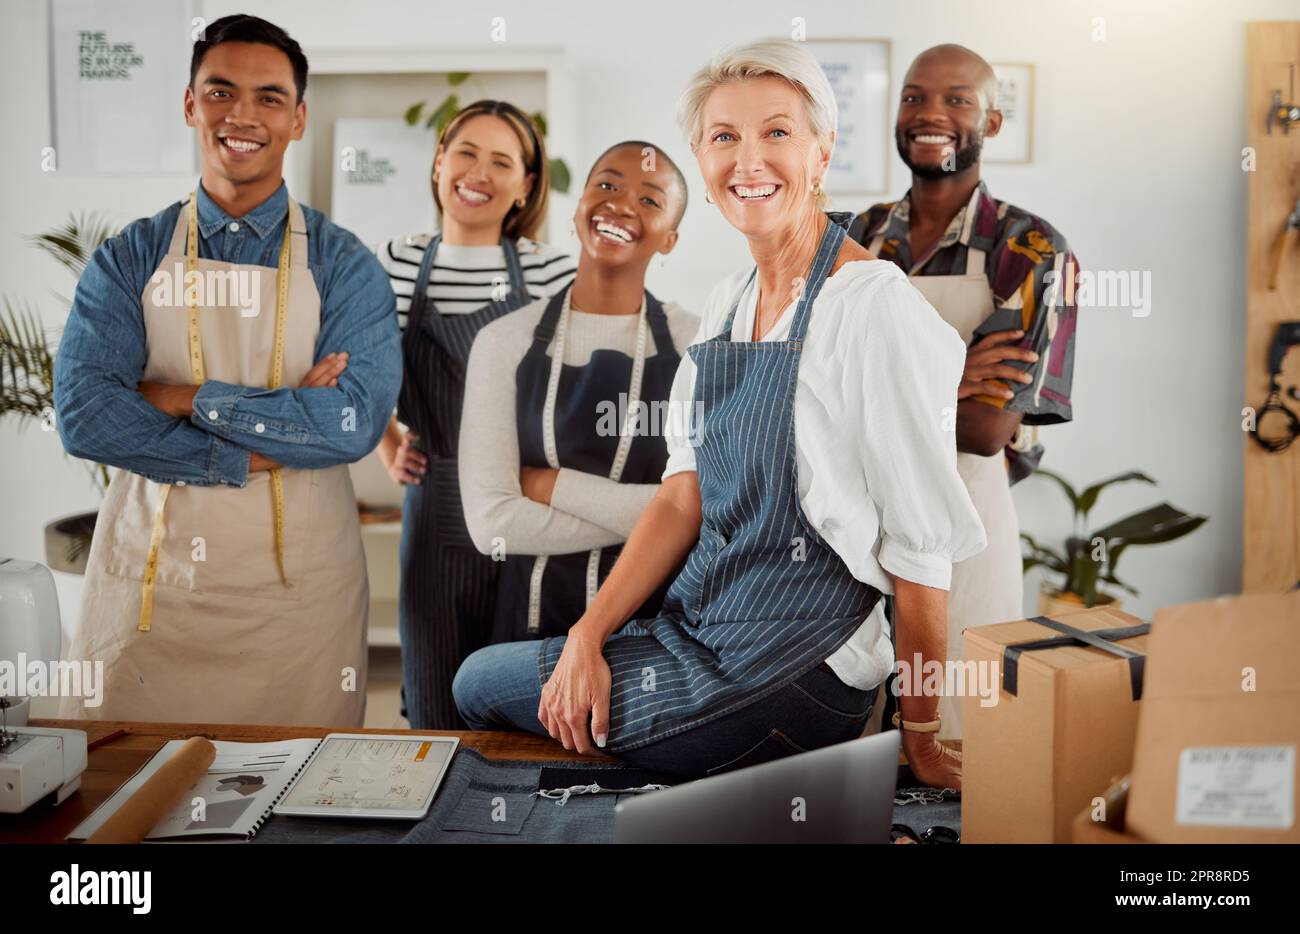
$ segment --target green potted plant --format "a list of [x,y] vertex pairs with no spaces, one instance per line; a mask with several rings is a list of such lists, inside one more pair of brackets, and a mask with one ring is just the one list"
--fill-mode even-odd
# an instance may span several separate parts
[[1120,598],[1099,588],[1106,583],[1135,595],[1139,592],[1115,576],[1120,556],[1129,546],[1154,544],[1171,541],[1190,533],[1207,521],[1207,517],[1188,514],[1167,503],[1152,506],[1095,530],[1088,531],[1088,516],[1102,491],[1112,484],[1135,481],[1156,485],[1154,478],[1138,471],[1131,471],[1104,480],[1078,492],[1065,479],[1049,470],[1039,468],[1036,473],[1057,483],[1070,501],[1073,511],[1073,526],[1062,551],[1042,545],[1022,531],[1021,538],[1026,546],[1023,566],[1025,571],[1040,565],[1061,576],[1055,583],[1044,581],[1040,594],[1039,613],[1049,615],[1069,609],[1099,605],[1119,607]]
[[[437,137],[441,136],[443,130],[461,108],[459,94],[453,92],[447,95],[424,119],[424,127],[433,129]],[[548,162],[551,189],[560,194],[568,193],[571,181],[570,170],[563,159],[551,158]],[[410,105],[405,114],[407,125],[416,126],[421,120],[426,100]],[[454,88],[463,85],[472,75],[468,72],[453,72],[448,74],[448,85]],[[542,137],[547,136],[547,124],[544,113],[538,111],[530,115]]]
[[[18,417],[22,432],[35,420],[46,433],[55,431],[53,388],[54,351],[38,315],[30,308],[5,299],[3,312],[0,316],[0,419],[10,416]],[[30,238],[31,244],[51,256],[78,278],[95,249],[113,233],[107,224],[93,216],[73,217],[62,226]],[[46,562],[52,569],[75,573],[84,573],[97,512],[87,512],[56,519],[45,527]],[[86,462],[94,482],[102,493],[109,481],[107,467]]]

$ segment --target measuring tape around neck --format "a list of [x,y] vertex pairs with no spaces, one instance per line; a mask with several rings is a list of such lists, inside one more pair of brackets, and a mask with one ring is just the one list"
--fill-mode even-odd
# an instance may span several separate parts
[[[186,284],[185,292],[188,309],[188,351],[192,384],[201,385],[206,380],[200,327],[200,311],[195,290],[188,287],[198,270],[198,233],[196,196],[192,191],[187,208]],[[285,328],[291,255],[292,209],[290,209],[281,246],[277,270],[277,291],[275,332],[271,371],[268,388],[279,388],[282,377]],[[151,630],[153,606],[166,503],[171,489],[171,484],[162,484],[155,510],[143,580],[141,610],[137,630],[146,632]],[[277,568],[283,584],[289,586],[284,564],[284,503],[283,484],[280,468],[270,470]]]

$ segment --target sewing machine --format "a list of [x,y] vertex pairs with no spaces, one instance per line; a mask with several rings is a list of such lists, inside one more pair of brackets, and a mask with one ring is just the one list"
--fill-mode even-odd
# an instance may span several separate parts
[[78,789],[87,763],[87,735],[80,730],[27,727],[31,698],[25,694],[28,664],[47,665],[58,662],[61,631],[56,589],[50,570],[38,563],[0,557],[0,813],[19,813],[53,793],[57,805]]

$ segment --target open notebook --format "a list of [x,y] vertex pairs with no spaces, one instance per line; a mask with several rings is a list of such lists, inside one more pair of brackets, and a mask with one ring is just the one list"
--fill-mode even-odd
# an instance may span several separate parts
[[[155,826],[146,839],[151,840],[191,838],[250,840],[320,743],[319,739],[298,739],[265,743],[214,742],[217,754],[212,765],[181,803]],[[168,742],[119,789],[68,835],[69,840],[87,839],[151,776],[185,744],[183,739]],[[202,798],[202,811],[198,810],[195,798]],[[196,814],[200,814],[206,819],[196,820]]]
[[[374,734],[331,734],[323,739],[299,739],[260,743],[214,741],[216,756],[212,765],[173,811],[157,822],[146,841],[197,839],[236,842],[250,840],[279,803],[281,812],[326,816],[418,819],[428,809],[458,743],[455,737],[393,736]],[[172,739],[67,837],[71,840],[87,839],[185,743]]]

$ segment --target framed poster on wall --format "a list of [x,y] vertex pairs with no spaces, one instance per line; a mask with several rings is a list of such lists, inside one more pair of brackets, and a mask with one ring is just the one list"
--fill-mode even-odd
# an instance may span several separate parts
[[195,172],[194,133],[183,120],[183,94],[188,81],[191,50],[203,22],[193,17],[193,0],[116,0],[110,4],[93,0],[49,0],[49,23],[52,142],[57,170],[77,174],[189,174]]
[[1001,163],[1031,163],[1033,153],[1033,139],[1035,80],[1035,65],[1019,63],[991,63],[997,82],[997,106],[1003,113],[1003,126],[996,137],[986,139],[983,154],[983,161]]
[[810,40],[805,43],[821,65],[834,91],[838,108],[838,127],[834,154],[823,187],[832,195],[872,195],[887,192],[890,143],[890,42],[886,39]]
[[331,197],[331,213],[333,221],[355,233],[364,244],[373,248],[397,235],[432,231],[436,220],[430,178],[436,140],[433,130],[420,126],[412,127],[401,119],[342,118],[335,121]]

